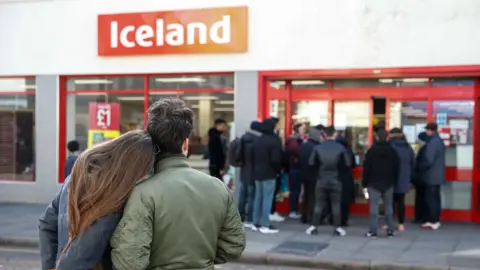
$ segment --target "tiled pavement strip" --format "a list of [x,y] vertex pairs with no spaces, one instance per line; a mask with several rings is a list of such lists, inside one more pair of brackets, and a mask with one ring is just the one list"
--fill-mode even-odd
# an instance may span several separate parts
[[[480,269],[480,227],[472,224],[444,224],[439,231],[424,231],[413,225],[408,225],[406,232],[393,238],[364,239],[363,234],[367,226],[367,220],[363,218],[353,218],[346,237],[341,238],[331,236],[331,227],[321,227],[319,236],[309,236],[304,233],[305,226],[300,224],[295,220],[289,220],[281,224],[277,224],[281,231],[274,235],[264,235],[247,230],[247,247],[241,260],[246,263],[278,265],[332,269]],[[11,204],[0,204],[0,245],[32,247],[38,244],[37,235],[38,218],[45,209],[45,205]],[[307,254],[308,244],[327,244],[326,248],[320,251]],[[285,250],[272,250],[281,244],[289,244]],[[293,242],[297,247],[291,246]]]

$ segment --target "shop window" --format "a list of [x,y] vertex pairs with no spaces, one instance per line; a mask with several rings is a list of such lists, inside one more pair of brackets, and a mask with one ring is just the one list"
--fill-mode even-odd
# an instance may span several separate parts
[[67,141],[75,139],[80,142],[81,151],[97,143],[114,138],[128,131],[138,129],[143,129],[144,125],[144,94],[119,94],[99,93],[83,94],[67,94]]
[[450,182],[449,180],[446,184],[442,186],[442,209],[461,210],[471,210],[472,196],[472,182],[464,181],[458,181]]
[[282,90],[286,89],[285,84],[286,86],[286,82],[284,81],[269,81],[268,83],[270,88],[281,90]]
[[473,123],[474,101],[433,101],[433,116],[439,127],[439,134],[444,141],[446,148],[446,166],[451,167],[455,167],[463,169],[473,169]]
[[357,164],[362,165],[363,163],[364,155],[368,149],[369,145],[369,139],[368,137],[370,121],[370,102],[366,101],[336,101],[334,104],[334,113],[333,117],[334,121],[334,125],[339,134],[340,135],[345,136],[356,157]]
[[35,181],[35,168],[34,164],[35,150],[35,78],[0,78],[0,180]]
[[315,126],[320,124],[328,127],[329,101],[300,101],[292,103],[294,108],[292,117],[293,123],[306,123],[310,126]]
[[105,76],[103,77],[99,77],[71,78],[67,79],[67,91],[87,91],[116,90],[144,90],[144,76],[123,76],[115,77]]
[[227,74],[225,75],[213,75],[199,76],[195,75],[189,76],[151,76],[149,79],[149,88],[152,89],[216,89],[233,88],[234,83],[233,74]]
[[349,79],[333,80],[333,88],[371,88],[392,87],[403,87],[424,86],[428,86],[429,78],[383,78],[379,79]]
[[470,78],[466,77],[468,78],[432,78],[431,82],[433,87],[438,86],[473,86],[474,84],[474,78]]

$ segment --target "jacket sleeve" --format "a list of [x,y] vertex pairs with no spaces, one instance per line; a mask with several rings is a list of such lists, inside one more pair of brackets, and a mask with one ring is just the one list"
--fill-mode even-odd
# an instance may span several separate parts
[[362,184],[364,188],[367,188],[369,185],[371,165],[371,149],[373,148],[370,148],[365,155],[363,166]]
[[272,145],[270,153],[270,158],[272,166],[278,174],[279,172],[280,174],[282,167],[282,159],[284,155],[281,142],[279,140],[277,143],[277,141]]
[[215,264],[222,264],[232,260],[237,259],[241,256],[245,248],[246,244],[245,233],[242,222],[237,209],[233,196],[229,193],[227,205],[228,209],[219,235],[217,247],[215,260],[214,261]]
[[436,141],[431,141],[425,145],[425,150],[422,162],[422,167],[426,168],[424,169],[429,169],[433,164],[435,157],[436,153],[436,149],[437,145],[435,145],[436,143]]
[[39,231],[39,244],[42,269],[50,269],[55,268],[56,264],[57,253],[58,245],[58,210],[60,197],[63,187],[62,187],[48,206],[44,213],[40,218],[38,227]]
[[346,166],[346,168],[351,168],[353,164],[352,163],[351,155],[350,154],[348,150],[346,149],[344,149],[342,153],[342,157],[344,161],[344,163]]
[[312,167],[313,166],[317,166],[319,163],[317,151],[314,149],[316,148],[314,148],[310,155],[308,163],[308,165]]
[[143,270],[147,268],[150,262],[150,250],[153,234],[153,209],[154,205],[142,192],[139,188],[135,188],[124,209],[123,216],[111,239],[111,243],[112,251],[111,256],[114,270]]
[[401,162],[400,156],[399,155],[396,150],[392,148],[392,156],[394,161],[394,165],[395,173],[394,171],[396,177],[395,179],[395,183],[398,183],[400,174]]
[[109,244],[110,239],[120,219],[121,215],[122,214],[118,213],[105,216],[101,218],[94,223],[82,234],[73,241],[67,251],[60,256],[59,264],[57,265],[56,270],[93,270],[97,264],[101,263],[102,259]]

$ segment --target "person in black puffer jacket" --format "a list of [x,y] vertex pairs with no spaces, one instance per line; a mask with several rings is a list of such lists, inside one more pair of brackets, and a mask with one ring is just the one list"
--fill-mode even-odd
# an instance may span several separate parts
[[275,118],[270,118],[263,121],[262,126],[262,135],[258,138],[253,147],[254,167],[255,190],[254,209],[254,225],[253,230],[258,230],[263,233],[275,233],[279,231],[270,224],[269,214],[271,210],[274,197],[277,176],[281,173],[282,165],[282,144],[280,139],[275,132],[279,120]]
[[255,192],[253,149],[255,143],[261,135],[261,123],[257,121],[252,121],[250,128],[241,138],[241,160],[243,165],[240,170],[240,179],[241,181],[238,204],[239,212],[245,227],[252,228],[253,224],[253,207]]
[[366,234],[367,237],[376,237],[378,230],[378,223],[380,199],[382,199],[384,206],[384,214],[388,225],[387,233],[389,237],[394,235],[393,208],[393,199],[394,187],[397,185],[400,168],[400,160],[396,151],[391,144],[387,142],[387,133],[383,130],[379,130],[376,135],[376,140],[372,147],[367,152],[365,156],[363,170],[363,187],[368,189],[370,214],[370,229]]

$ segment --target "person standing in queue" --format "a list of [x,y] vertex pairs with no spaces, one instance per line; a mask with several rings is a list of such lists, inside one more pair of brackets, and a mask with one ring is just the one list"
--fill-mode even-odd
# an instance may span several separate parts
[[438,125],[435,123],[428,123],[425,128],[429,138],[424,151],[423,158],[419,160],[421,169],[423,167],[422,181],[426,186],[425,194],[427,214],[427,218],[426,223],[422,224],[422,228],[436,230],[440,228],[440,219],[442,207],[441,204],[441,186],[446,183],[445,168],[445,146],[443,141],[438,134]]
[[300,218],[301,216],[298,210],[299,206],[299,198],[301,191],[300,168],[299,156],[300,154],[300,148],[303,143],[304,142],[307,130],[307,127],[305,123],[300,123],[295,125],[293,135],[289,137],[286,141],[285,146],[285,150],[288,160],[289,178],[290,198],[289,196],[290,207],[290,211],[289,218]]
[[223,176],[223,172],[226,167],[226,163],[227,155],[226,155],[224,142],[222,137],[223,133],[227,130],[227,122],[223,119],[219,118],[214,121],[214,127],[211,128],[208,133],[208,147],[209,165],[209,169],[210,175],[217,178],[222,181]]
[[300,179],[304,189],[303,198],[302,211],[301,222],[305,224],[312,222],[312,216],[314,205],[315,186],[317,178],[318,168],[309,164],[310,157],[313,152],[315,147],[320,144],[322,134],[323,126],[319,125],[309,130],[309,135],[307,141],[300,146],[299,156],[300,174]]
[[387,142],[388,133],[384,130],[379,130],[376,134],[376,139],[374,144],[367,152],[365,156],[363,168],[363,185],[365,194],[368,194],[369,201],[370,221],[370,228],[365,237],[377,237],[380,199],[383,199],[384,209],[384,213],[387,224],[387,237],[393,237],[395,231],[393,217],[393,200],[394,188],[397,183],[400,169],[400,159],[395,149],[391,144]]
[[415,210],[414,223],[420,224],[424,224],[427,220],[426,213],[425,195],[426,185],[422,181],[422,176],[424,172],[424,168],[420,167],[421,162],[420,161],[424,159],[425,150],[425,146],[428,139],[428,136],[426,132],[421,132],[418,136],[417,143],[419,147],[415,159],[415,164],[412,178],[412,182],[415,188]]
[[268,118],[262,122],[262,135],[256,141],[253,147],[253,151],[254,171],[253,176],[255,180],[255,194],[253,214],[253,220],[254,224],[252,230],[267,234],[277,233],[280,230],[271,225],[269,216],[274,198],[276,186],[276,179],[281,172],[282,166],[282,146],[281,141],[275,131],[277,129],[278,119],[274,118]]
[[415,159],[415,155],[413,150],[410,145],[406,140],[405,136],[400,128],[393,128],[390,132],[389,141],[396,150],[400,160],[400,169],[397,183],[394,190],[394,201],[393,209],[397,211],[398,231],[403,232],[405,229],[404,223],[405,221],[405,197],[406,193],[410,190]]
[[335,141],[336,137],[336,130],[331,126],[326,128],[325,133],[327,137],[324,142],[316,146],[309,160],[309,165],[317,167],[317,181],[315,191],[315,205],[312,224],[305,232],[310,235],[318,233],[317,228],[319,226],[321,215],[329,200],[332,207],[332,215],[334,226],[334,235],[338,236],[342,236],[346,235],[346,231],[341,226],[341,211],[342,183],[340,177],[340,168],[343,166],[350,167],[350,158],[345,149],[342,145]]
[[348,166],[344,163],[340,163],[340,179],[342,183],[342,188],[341,211],[341,226],[344,227],[348,226],[349,215],[350,211],[350,205],[354,202],[355,198],[355,185],[354,178],[352,173],[352,169],[356,167],[355,156],[348,144],[348,142],[346,138],[342,136],[338,136],[336,141],[345,147],[348,156],[350,160],[350,166]]
[[240,153],[242,165],[240,172],[240,178],[241,182],[239,196],[238,206],[240,215],[245,227],[251,229],[253,226],[253,207],[255,194],[254,163],[253,149],[256,142],[261,135],[261,123],[257,121],[252,121],[250,128],[241,138],[241,149]]

